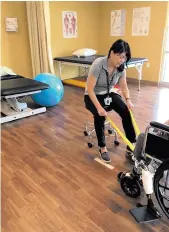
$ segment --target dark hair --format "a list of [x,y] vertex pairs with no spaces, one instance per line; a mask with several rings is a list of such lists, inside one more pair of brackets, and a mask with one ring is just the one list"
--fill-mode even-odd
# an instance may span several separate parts
[[110,49],[108,55],[108,59],[110,56],[111,51],[113,51],[116,55],[117,53],[120,54],[124,52],[126,53],[126,55],[127,59],[126,59],[125,63],[124,63],[117,68],[118,71],[121,72],[124,70],[124,65],[126,64],[127,67],[127,63],[130,61],[131,57],[131,54],[130,47],[128,43],[121,39],[120,39],[115,42],[113,44]]

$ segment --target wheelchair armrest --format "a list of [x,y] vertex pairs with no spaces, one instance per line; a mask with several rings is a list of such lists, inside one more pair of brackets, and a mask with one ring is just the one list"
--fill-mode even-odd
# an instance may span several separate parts
[[169,126],[158,122],[153,121],[151,122],[150,123],[151,126],[165,131],[169,132]]

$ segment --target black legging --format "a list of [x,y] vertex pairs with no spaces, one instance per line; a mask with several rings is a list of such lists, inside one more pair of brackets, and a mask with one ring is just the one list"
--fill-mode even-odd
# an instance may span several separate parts
[[[110,105],[108,106],[105,105],[104,100],[107,96],[108,95],[96,95],[97,98],[101,105],[107,112],[113,110],[119,114],[122,119],[122,122],[125,133],[128,140],[132,143],[136,142],[136,136],[134,128],[132,122],[129,110],[128,109],[121,96],[115,93],[110,93],[109,95],[112,99],[112,101]],[[104,147],[106,146],[104,129],[105,117],[99,115],[95,106],[88,95],[85,95],[84,99],[86,107],[93,115],[94,117],[94,124],[97,137],[98,141],[98,146],[100,147]]]

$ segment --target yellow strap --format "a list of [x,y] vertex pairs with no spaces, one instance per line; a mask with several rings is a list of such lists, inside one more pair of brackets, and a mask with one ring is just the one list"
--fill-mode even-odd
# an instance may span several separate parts
[[116,131],[122,138],[127,145],[129,146],[132,151],[134,150],[134,146],[133,145],[124,135],[120,130],[108,116],[107,118],[110,122],[110,123],[112,126]]
[[[107,115],[107,119],[111,122],[110,123],[112,126],[121,137],[124,141],[130,148],[133,152],[134,148],[134,146],[126,137],[115,124]],[[137,124],[135,119],[131,110],[130,109],[130,113],[133,125],[137,136],[140,134],[140,131]]]
[[140,133],[140,131],[137,124],[135,119],[131,110],[130,109],[130,113],[132,121],[135,131],[136,135],[138,136]]

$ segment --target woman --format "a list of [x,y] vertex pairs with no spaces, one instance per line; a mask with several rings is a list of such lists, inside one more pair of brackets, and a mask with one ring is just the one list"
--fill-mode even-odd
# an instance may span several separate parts
[[[98,146],[100,147],[99,152],[101,158],[104,162],[109,163],[111,162],[106,146],[105,140],[104,125],[105,120],[107,115],[107,112],[113,110],[119,114],[122,119],[123,126],[127,139],[132,143],[136,143],[136,135],[132,123],[129,110],[133,108],[133,105],[130,99],[129,92],[126,81],[126,76],[125,67],[131,58],[131,54],[130,49],[128,43],[122,40],[117,40],[112,46],[109,51],[108,56],[104,57],[97,58],[93,63],[89,71],[85,92],[85,96],[84,99],[86,107],[94,116],[94,124],[97,137],[98,141]],[[119,83],[121,90],[126,101],[126,105],[125,103],[120,95],[114,92],[112,87],[117,84]],[[131,151],[127,145],[127,155],[130,155]]]

